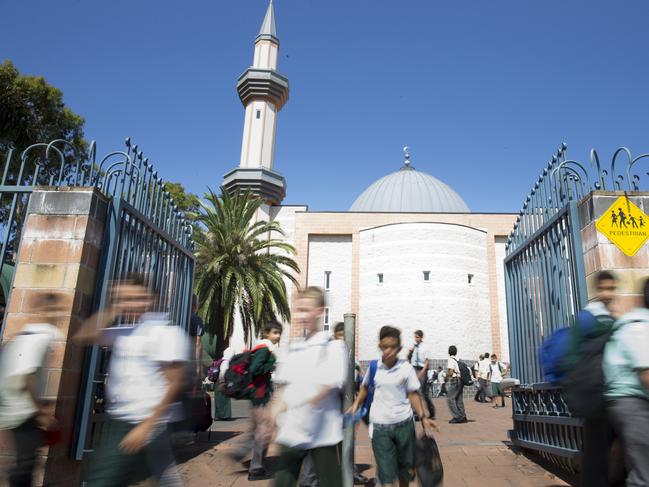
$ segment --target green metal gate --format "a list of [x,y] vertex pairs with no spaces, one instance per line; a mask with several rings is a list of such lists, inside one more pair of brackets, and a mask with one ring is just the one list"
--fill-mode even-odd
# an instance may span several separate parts
[[[602,169],[596,150],[591,150],[591,167],[566,158],[567,147],[564,143],[544,169],[527,197],[508,240],[505,262],[507,308],[512,376],[520,379],[522,385],[513,391],[513,429],[510,433],[513,444],[537,451],[551,460],[571,469],[577,469],[582,448],[582,420],[572,415],[563,398],[561,389],[543,382],[543,372],[539,352],[542,342],[560,328],[572,325],[576,313],[586,305],[588,300],[585,276],[578,202],[592,191],[609,189],[637,191],[641,177],[632,173],[635,163],[649,156],[645,154],[633,158],[628,148],[620,148],[615,152],[609,169]],[[627,157],[626,174],[615,173],[618,157]]]

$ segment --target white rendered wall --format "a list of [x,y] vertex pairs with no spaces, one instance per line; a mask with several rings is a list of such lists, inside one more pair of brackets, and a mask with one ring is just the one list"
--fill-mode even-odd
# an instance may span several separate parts
[[507,237],[496,237],[495,242],[495,247],[497,274],[498,307],[501,348],[501,355],[500,359],[509,363],[509,347],[508,326],[506,300],[505,282],[504,277],[504,259],[506,255],[506,247]]
[[307,286],[316,286],[324,289],[325,283],[325,272],[330,271],[330,291],[325,291],[329,315],[329,328],[331,332],[336,321],[344,321],[344,314],[351,311],[352,235],[332,236],[320,236],[314,235],[309,237],[308,270]]
[[[304,211],[308,210],[306,206],[272,206],[270,209],[270,218],[274,221],[278,222],[285,233],[284,237],[275,234],[274,238],[280,239],[294,246],[295,224],[295,218],[296,212]],[[290,322],[281,322],[284,326],[284,330],[281,343],[283,345],[289,343],[290,331]],[[284,278],[284,282],[286,286],[289,303],[294,290],[294,286],[291,280]],[[295,259],[294,255],[290,256]]]
[[[379,328],[384,325],[396,326],[402,330],[404,350],[413,344],[413,331],[420,328],[425,332],[424,340],[431,349],[433,358],[445,359],[449,345],[457,345],[461,359],[475,359],[481,353],[492,348],[486,235],[483,231],[457,225],[437,223],[402,223],[360,231],[359,359],[366,360],[378,357],[377,345]],[[424,282],[423,271],[431,271],[430,282]],[[377,273],[384,275],[383,285],[377,282]],[[468,274],[473,274],[472,283],[468,284]]]
[[[263,100],[256,100],[251,102],[246,106],[244,118],[244,127],[241,152],[240,166],[244,168],[256,168],[263,167],[272,170],[274,153],[276,118],[276,111],[273,104]],[[259,112],[259,118],[256,116]]]

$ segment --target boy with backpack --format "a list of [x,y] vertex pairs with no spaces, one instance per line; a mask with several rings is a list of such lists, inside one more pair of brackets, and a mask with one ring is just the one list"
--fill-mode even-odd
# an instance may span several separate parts
[[379,332],[379,348],[382,354],[381,361],[372,361],[363,381],[360,392],[350,411],[353,416],[363,404],[367,407],[366,398],[371,394],[370,419],[370,431],[373,452],[376,459],[378,476],[382,486],[387,487],[394,486],[397,482],[400,487],[408,486],[415,476],[415,444],[416,440],[413,408],[419,416],[425,433],[436,426],[435,422],[430,418],[419,393],[421,385],[415,369],[408,361],[397,358],[401,349],[401,335],[398,329],[385,325]]
[[500,385],[503,379],[503,377],[507,372],[507,368],[506,364],[499,362],[496,354],[492,354],[490,358],[490,362],[488,375],[488,379],[491,383],[493,401],[495,402],[499,396],[501,399],[501,405],[495,404],[493,408],[505,407],[505,394]]
[[286,359],[281,362],[276,375],[276,382],[285,384],[277,393],[278,399],[274,413],[277,418],[277,431],[276,442],[281,448],[278,468],[274,482],[274,487],[295,487],[306,455],[311,454],[317,479],[322,487],[342,487],[342,475],[337,446],[343,439],[343,423],[341,390],[346,380],[347,364],[347,351],[342,340],[330,340],[329,334],[320,330],[325,303],[323,290],[315,287],[309,287],[299,293],[293,313],[294,325],[305,329],[305,339],[292,344]]
[[566,402],[571,412],[576,416],[584,419],[582,463],[580,471],[580,486],[585,487],[608,486],[609,464],[609,454],[614,438],[614,433],[607,417],[604,396],[605,389],[603,367],[604,348],[612,335],[614,320],[611,314],[612,305],[616,294],[616,277],[608,271],[600,271],[596,276],[596,298],[576,315],[573,328],[571,351],[565,361],[563,366],[567,372],[561,381]]
[[625,485],[634,486],[649,486],[649,280],[645,280],[643,288],[643,306],[635,309],[621,317],[614,325],[614,334],[606,345],[604,355],[604,372],[606,383],[607,412],[616,431],[621,438],[623,444],[628,475]]
[[263,462],[274,432],[269,405],[273,393],[272,372],[274,371],[277,359],[276,354],[283,329],[282,325],[275,321],[265,324],[263,331],[264,338],[257,345],[250,364],[249,373],[254,377],[253,381],[254,385],[251,396],[253,428],[253,442],[252,457],[249,470],[248,480],[252,481],[268,477],[268,472],[264,469]]
[[465,364],[457,359],[457,347],[453,345],[448,348],[449,358],[447,365],[446,386],[447,384],[447,402],[453,418],[448,422],[452,424],[467,423],[468,420],[466,416],[463,398],[463,392],[464,386],[471,382],[471,372]]

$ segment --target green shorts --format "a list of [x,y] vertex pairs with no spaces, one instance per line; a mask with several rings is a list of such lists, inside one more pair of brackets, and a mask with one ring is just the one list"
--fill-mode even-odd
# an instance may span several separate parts
[[501,387],[499,383],[492,382],[491,385],[492,391],[492,395],[495,396],[500,396],[504,395]]
[[405,481],[413,481],[415,477],[415,445],[416,439],[414,422],[412,418],[399,423],[388,425],[373,424],[372,447],[376,462],[379,481],[383,484],[392,483],[397,479]]

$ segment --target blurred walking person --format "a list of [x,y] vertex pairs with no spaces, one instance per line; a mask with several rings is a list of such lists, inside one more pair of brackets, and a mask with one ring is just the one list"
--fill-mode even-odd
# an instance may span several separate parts
[[[107,383],[107,409],[109,420],[98,448],[92,457],[85,485],[89,487],[117,487],[127,485],[135,478],[141,476],[153,476],[160,486],[181,486],[182,482],[176,468],[167,424],[182,419],[183,411],[178,399],[186,382],[190,351],[189,341],[184,331],[169,322],[166,315],[151,313],[157,296],[148,286],[143,275],[129,275],[125,280],[113,285],[111,303],[108,308],[99,312],[85,322],[75,338],[82,342],[112,347]],[[110,326],[126,322],[125,326]]]
[[275,354],[280,341],[283,328],[280,323],[273,321],[263,325],[263,337],[251,351],[251,358],[248,367],[248,373],[251,378],[250,398],[251,406],[251,427],[249,432],[243,440],[239,449],[232,452],[230,456],[239,462],[252,450],[252,456],[249,467],[248,480],[252,481],[261,480],[269,478],[269,473],[264,467],[264,462],[267,450],[271,442],[274,431],[269,403],[273,394],[272,374],[274,370],[277,359]]
[[649,486],[649,280],[645,280],[643,288],[642,306],[626,314],[615,322],[612,336],[605,348],[603,365],[606,384],[607,411],[616,433],[621,437],[628,474],[626,485],[630,487]]
[[310,287],[300,292],[293,314],[296,325],[305,330],[305,339],[292,344],[286,360],[282,361],[276,374],[276,381],[285,385],[279,391],[276,411],[278,427],[276,441],[281,447],[278,470],[274,482],[275,487],[295,487],[306,455],[311,454],[317,479],[322,487],[340,487],[343,481],[337,446],[343,439],[343,424],[341,391],[346,379],[347,359],[344,343],[339,340],[330,340],[329,333],[320,331],[325,304],[324,293],[318,288]]
[[585,487],[608,487],[610,451],[615,435],[607,416],[605,402],[605,380],[603,370],[603,359],[605,347],[612,333],[614,321],[611,311],[615,301],[617,282],[615,276],[607,271],[601,271],[595,276],[596,290],[595,299],[576,315],[573,330],[573,347],[565,363],[566,374],[562,382],[565,399],[572,413],[584,419],[582,465],[580,472],[580,486]]
[[[43,446],[43,431],[54,432],[58,431],[58,422],[49,410],[46,399],[42,396],[44,383],[43,370],[50,345],[53,341],[62,340],[63,337],[56,327],[48,323],[40,323],[27,325],[4,345],[0,353],[0,429],[8,430],[15,446],[16,463],[9,471],[9,486],[14,487],[31,487],[37,449]],[[48,318],[55,314],[61,305],[61,298],[55,293],[42,293],[36,297],[33,312],[43,314],[46,322],[52,320]]]

